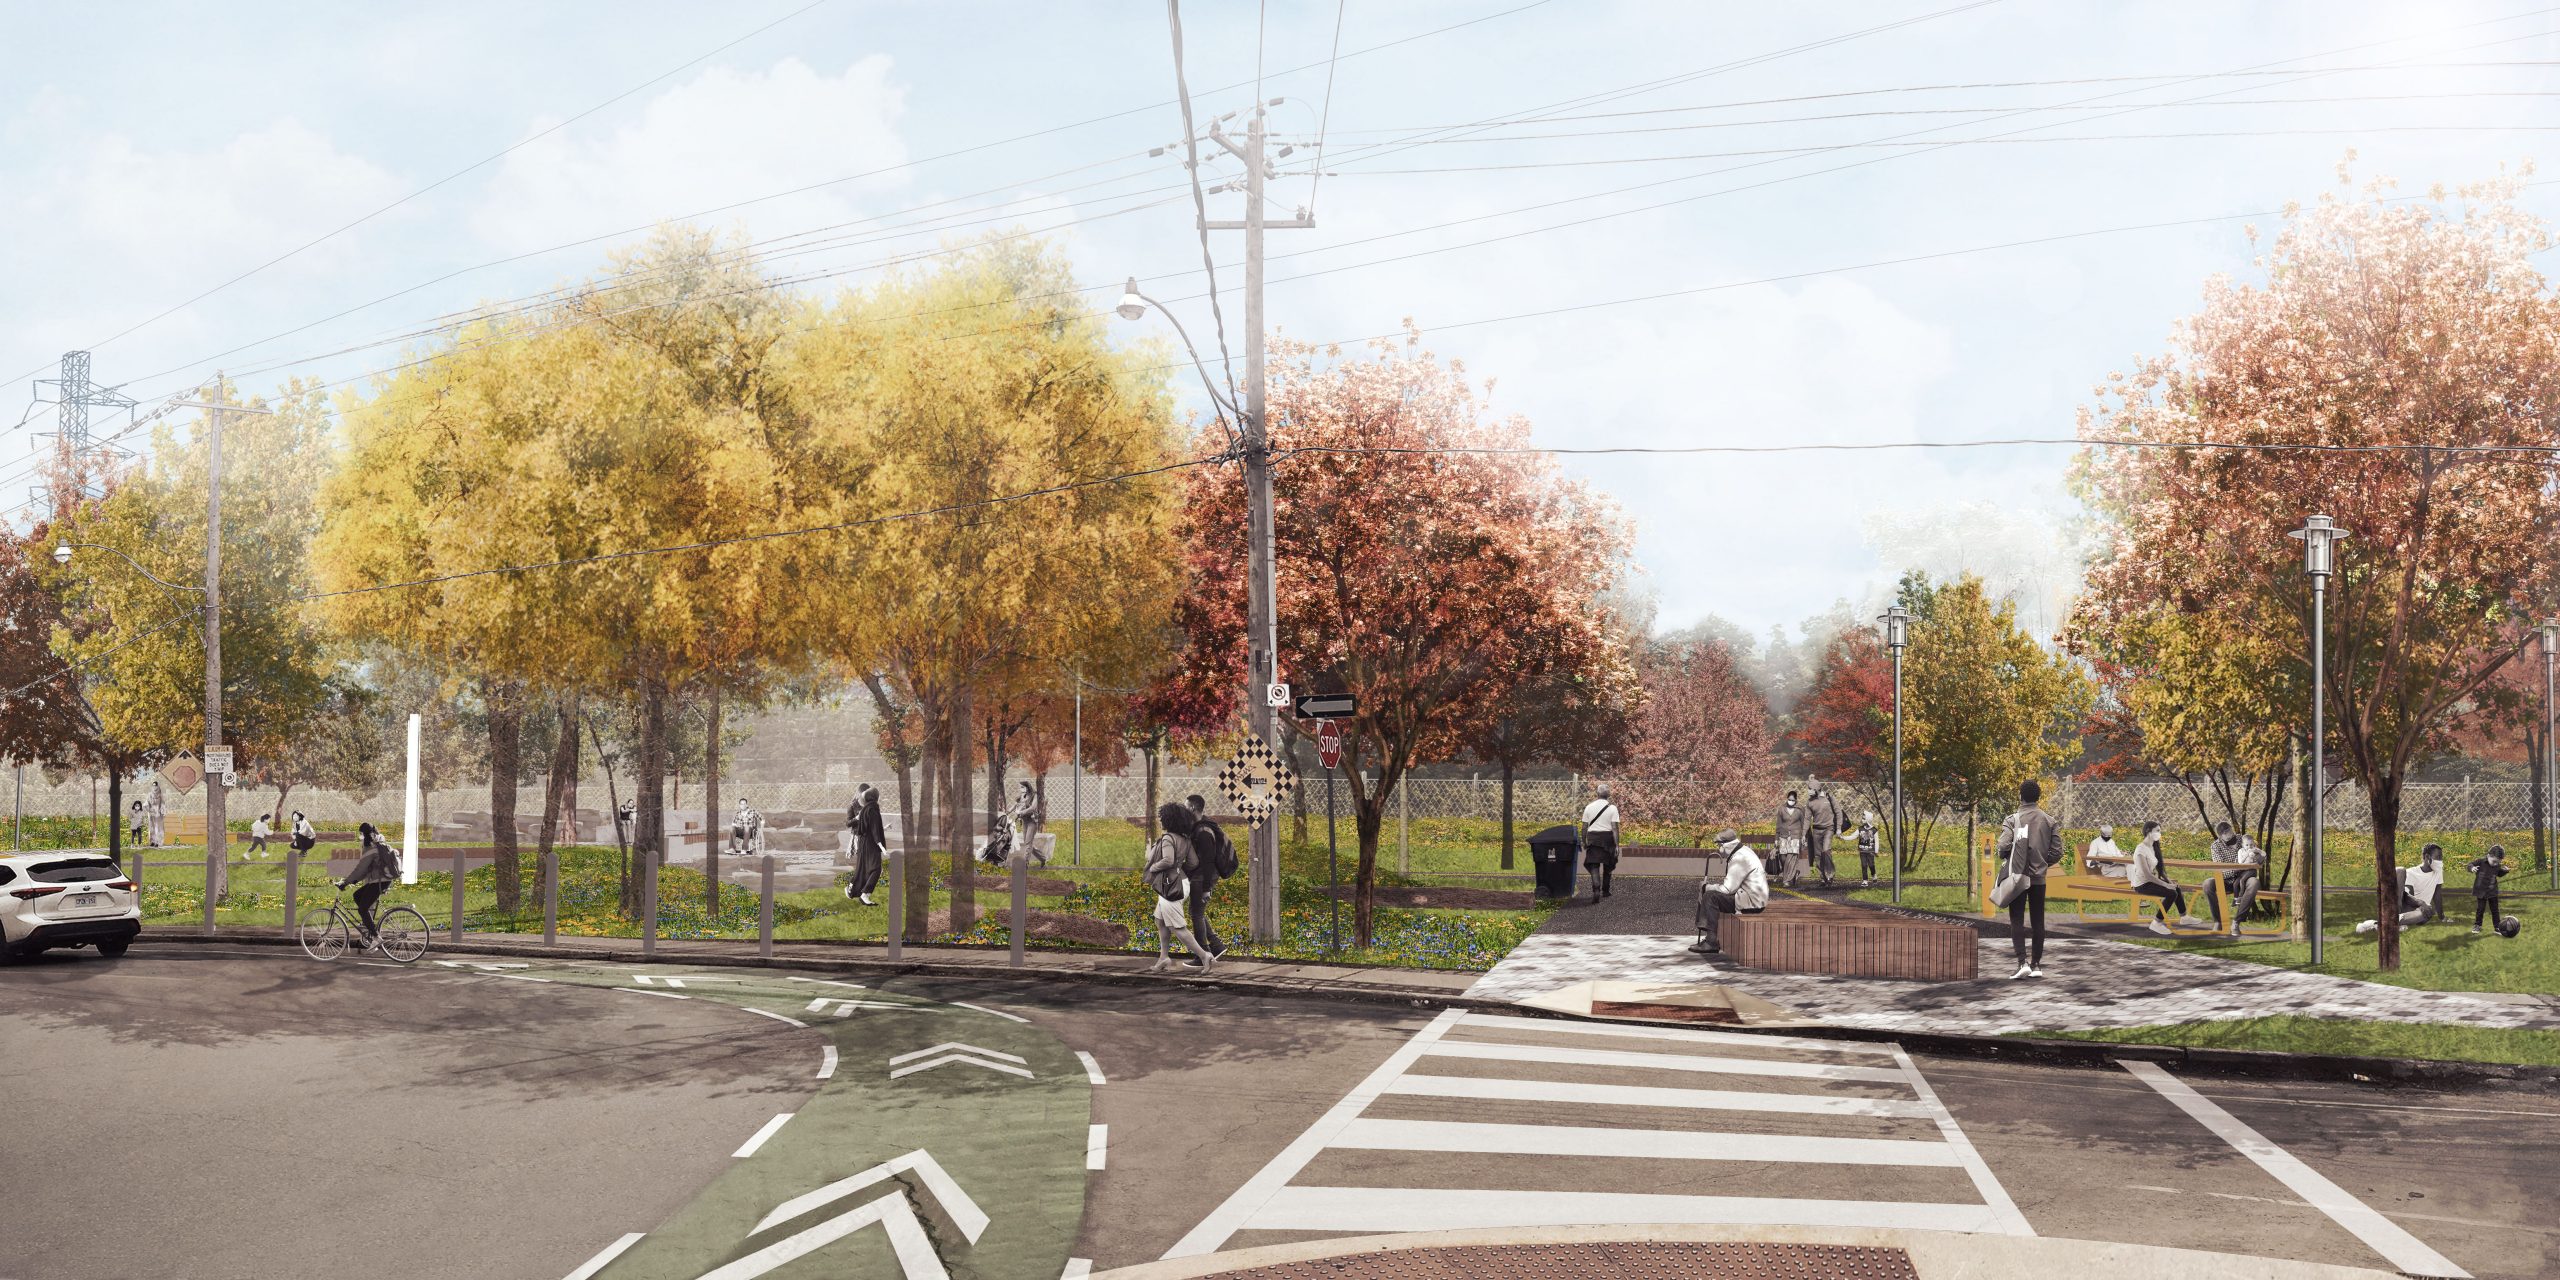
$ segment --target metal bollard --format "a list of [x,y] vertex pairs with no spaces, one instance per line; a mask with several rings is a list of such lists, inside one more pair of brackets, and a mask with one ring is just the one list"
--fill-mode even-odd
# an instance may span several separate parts
[[290,937],[297,929],[298,880],[301,850],[297,847],[289,847],[286,856],[286,873],[284,891],[284,929]]
[[893,961],[902,959],[903,907],[904,887],[903,849],[891,849],[887,855],[887,869],[889,889],[887,904],[888,922],[886,936],[887,957]]
[[1027,899],[1027,871],[1029,860],[1029,849],[1014,851],[1010,873],[1011,902],[1010,907],[1010,944],[1009,967],[1020,968],[1024,963],[1024,957]]
[[774,881],[775,863],[770,854],[761,857],[759,921],[759,955],[769,959],[773,954]]
[[451,941],[460,942],[464,932],[464,889],[466,870],[464,850],[458,846],[452,853],[452,890]]
[[643,902],[643,930],[641,940],[641,956],[646,957],[654,955],[657,931],[658,899],[657,859],[646,851],[635,853],[641,863]]
[[558,876],[558,850],[554,849],[543,854],[544,941],[546,945],[556,944]]

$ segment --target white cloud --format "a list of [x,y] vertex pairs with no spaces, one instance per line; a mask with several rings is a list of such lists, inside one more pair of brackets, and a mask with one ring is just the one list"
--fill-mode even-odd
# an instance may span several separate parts
[[[897,128],[906,92],[890,83],[890,59],[873,54],[830,77],[791,57],[760,73],[717,67],[648,101],[635,118],[610,131],[576,127],[543,137],[508,155],[471,220],[474,231],[503,251],[519,252],[673,218],[759,196],[901,165],[909,156]],[[855,217],[860,195],[905,188],[908,178],[901,169],[707,218],[722,227],[741,223],[761,235]]]

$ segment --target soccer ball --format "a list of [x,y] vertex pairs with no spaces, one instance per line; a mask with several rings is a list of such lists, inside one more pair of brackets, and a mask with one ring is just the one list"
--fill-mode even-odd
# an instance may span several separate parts
[[2518,936],[2521,930],[2521,921],[2519,917],[2514,915],[2506,915],[2499,918],[2496,925],[2497,932],[2503,937],[2512,938]]

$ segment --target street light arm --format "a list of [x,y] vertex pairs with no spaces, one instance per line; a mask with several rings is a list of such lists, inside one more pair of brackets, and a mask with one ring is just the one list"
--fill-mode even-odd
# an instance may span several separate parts
[[1216,405],[1240,423],[1244,417],[1227,397],[1221,396],[1214,380],[1210,378],[1195,346],[1177,316],[1161,303],[1151,297],[1133,289],[1131,293],[1166,316],[1173,325],[1191,357],[1208,393]]

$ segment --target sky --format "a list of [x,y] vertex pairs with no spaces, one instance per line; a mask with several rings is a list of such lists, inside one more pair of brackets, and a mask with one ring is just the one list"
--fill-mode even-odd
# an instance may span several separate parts
[[[1183,5],[1184,68],[1201,121],[1275,98],[1273,216],[1312,206],[1317,226],[1269,233],[1269,324],[1291,338],[1344,342],[1419,328],[1424,346],[1494,384],[1489,403],[1555,450],[1822,444],[1859,450],[1744,454],[1560,454],[1564,471],[1613,497],[1635,525],[1638,578],[1665,629],[1718,615],[1757,635],[1848,605],[1871,614],[1904,569],[1980,572],[2049,632],[2079,576],[2065,446],[1910,447],[2069,436],[2095,385],[2161,345],[2216,272],[2254,279],[2247,230],[2338,187],[2341,164],[2416,194],[2530,166],[2560,129],[2560,7],[2399,0],[2067,5],[2008,0],[1783,5],[1501,0],[1191,3]],[[1042,229],[1068,253],[1098,310],[1132,273],[1218,358],[1179,147],[1183,132],[1166,7],[1151,2],[1019,4],[934,0],[375,5],[0,4],[0,45],[18,52],[0,99],[0,428],[0,509],[20,503],[54,411],[34,398],[64,350],[93,349],[96,378],[154,406],[221,370],[254,395],[295,376],[361,383],[460,311],[581,278],[661,220],[686,219],[770,244],[773,266],[834,290],[983,230]],[[1241,365],[1240,236],[1213,232],[1226,341]],[[1154,316],[1118,326],[1130,340],[1173,338]],[[2560,218],[2560,192],[2528,186],[2526,208]],[[1217,193],[1211,217],[1241,217],[1241,195]],[[1175,384],[1188,411],[1207,405],[1188,372]]]

